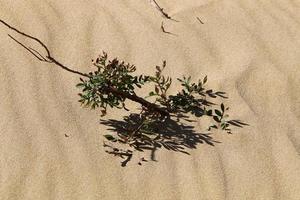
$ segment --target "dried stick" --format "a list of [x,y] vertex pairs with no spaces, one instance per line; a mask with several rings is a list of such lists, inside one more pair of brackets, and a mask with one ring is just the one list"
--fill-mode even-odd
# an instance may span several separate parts
[[40,40],[37,38],[20,31],[17,29],[11,26],[4,21],[0,19],[0,22],[7,27],[20,34],[21,35],[31,39],[37,42],[43,47],[46,52],[46,58],[42,56],[41,55],[41,54],[29,47],[27,47],[15,38],[9,34],[8,35],[8,36],[24,48],[37,58],[39,60],[43,62],[52,63],[53,63],[67,71],[71,72],[72,73],[87,77],[89,77],[89,75],[78,71],[73,70],[69,68],[62,64],[54,58],[51,56],[50,51],[46,45]]
[[178,22],[178,21],[170,17],[164,10],[156,1],[157,0],[149,0],[152,1],[155,5],[156,9],[166,18],[170,20],[172,20]]
[[170,34],[172,33],[165,30],[163,22],[161,24],[161,30],[165,33]]
[[204,24],[202,20],[198,17],[197,16],[197,20],[202,24]]
[[162,32],[168,34],[172,35],[177,36],[177,35],[171,32],[165,30],[165,28],[163,22],[161,24],[161,28]]

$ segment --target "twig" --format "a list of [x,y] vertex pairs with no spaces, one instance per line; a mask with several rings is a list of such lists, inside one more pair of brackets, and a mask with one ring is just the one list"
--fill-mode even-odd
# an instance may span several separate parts
[[204,24],[202,20],[198,17],[197,16],[198,21],[202,24]]
[[161,24],[161,30],[165,33],[171,34],[169,33],[171,32],[168,32],[165,30],[163,22]]
[[163,33],[169,34],[177,36],[177,35],[171,32],[165,30],[163,22],[161,24],[161,29]]
[[[34,52],[36,52],[36,51],[29,47],[27,47],[12,36],[9,34],[8,35],[9,37],[24,48],[28,51],[39,60],[43,62],[48,62],[45,58],[41,56],[42,57],[37,56]],[[38,55],[40,55],[39,52]]]
[[157,0],[149,0],[152,1],[155,5],[155,6],[160,13],[166,18],[170,20],[172,20],[178,22],[178,21],[170,17],[164,10],[156,1]]
[[[8,33],[8,36],[24,48],[37,58],[39,60],[43,62],[52,63],[53,63],[65,70],[70,72],[76,74],[87,77],[89,77],[89,75],[78,71],[73,70],[69,68],[62,64],[54,58],[51,56],[50,51],[46,45],[40,40],[37,38],[27,34],[11,26],[4,21],[0,19],[0,22],[7,27],[20,34],[37,42],[43,47],[46,52],[47,55],[44,57],[48,58],[46,60],[41,54],[29,47],[27,47],[23,44],[10,35]],[[42,57],[39,57],[40,56]]]

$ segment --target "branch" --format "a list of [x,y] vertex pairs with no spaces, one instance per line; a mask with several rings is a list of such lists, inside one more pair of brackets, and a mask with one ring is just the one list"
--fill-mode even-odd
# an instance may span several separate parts
[[149,0],[152,1],[155,5],[155,6],[160,13],[166,18],[170,20],[172,20],[178,22],[178,21],[170,17],[164,10],[156,1],[157,0]]
[[123,97],[131,100],[138,103],[147,108],[150,110],[155,111],[159,113],[163,116],[168,117],[170,116],[169,112],[168,112],[164,109],[160,107],[156,104],[149,102],[142,98],[136,95],[134,95],[121,91],[120,91],[113,87],[107,87],[103,89],[106,91],[106,92],[114,94],[114,95]]
[[39,60],[43,62],[48,62],[42,55],[35,50],[31,48],[26,46],[19,41],[15,38],[9,34],[8,35],[9,37],[17,43],[28,51]]
[[89,77],[89,75],[78,71],[73,70],[69,68],[62,64],[53,57],[51,55],[50,51],[46,45],[40,40],[37,38],[27,34],[11,26],[1,19],[0,18],[0,22],[7,27],[12,30],[21,35],[31,39],[37,42],[43,47],[46,52],[47,55],[45,57],[43,56],[37,51],[29,47],[28,47],[10,35],[8,34],[9,37],[24,48],[39,60],[43,62],[53,63],[54,64],[69,72],[83,76],[88,77]]
[[171,32],[165,30],[165,28],[163,22],[161,24],[161,28],[162,32],[168,34],[176,36],[179,36]]
[[197,16],[197,20],[202,24],[204,24],[202,20],[198,17]]
[[[38,51],[35,50],[30,47],[28,47],[16,39],[12,36],[8,34],[9,37],[24,48],[40,61],[54,64],[69,72],[90,78],[91,77],[87,74],[77,71],[71,69],[67,67],[61,63],[51,56],[50,50],[48,48],[42,41],[37,38],[27,34],[11,26],[4,21],[0,19],[0,22],[10,29],[20,34],[21,35],[31,39],[39,43],[45,50],[47,54],[45,57],[41,55]],[[169,116],[169,113],[165,110],[157,105],[147,101],[140,97],[124,92],[120,91],[113,87],[108,87],[107,89],[106,87],[106,92],[112,93],[112,94],[126,98],[138,103],[147,108],[150,110],[155,111],[159,113],[163,116]]]

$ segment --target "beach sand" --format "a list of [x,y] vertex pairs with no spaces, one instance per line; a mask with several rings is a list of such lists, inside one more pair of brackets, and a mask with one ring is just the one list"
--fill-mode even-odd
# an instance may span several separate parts
[[[156,152],[156,161],[151,161],[145,151],[147,161],[138,166],[138,156],[144,156],[142,151],[124,167],[120,166],[121,159],[105,153],[103,145],[103,135],[108,132],[107,127],[100,123],[100,111],[81,108],[78,102],[79,89],[74,86],[80,81],[78,76],[63,70],[54,65],[40,62],[6,35],[12,34],[34,47],[40,48],[36,43],[24,40],[0,23],[0,83],[0,200],[7,200],[64,200],[133,199],[173,200],[177,199],[196,200],[214,200],[269,199],[296,200],[300,199],[300,57],[300,2],[295,0],[225,0],[179,0],[175,1],[157,0],[166,13],[179,22],[164,18],[149,0],[121,0],[115,1],[93,0],[89,1],[53,0],[8,1],[0,0],[0,18],[15,27],[42,40],[49,48],[56,59],[75,70],[86,72],[93,70],[91,60],[97,57],[102,51],[136,65],[138,73],[152,74],[156,66],[167,60],[167,66],[164,73],[174,78],[190,74],[196,79],[208,76],[208,86],[217,90],[226,91],[229,97],[224,103],[230,107],[229,113],[232,118],[241,120],[251,125],[241,128],[233,128],[233,135],[218,130],[211,135],[218,143],[213,146],[204,143],[197,145],[197,149],[188,149],[190,155],[161,149]],[[125,113],[118,110],[109,110],[105,119],[120,119]],[[194,125],[195,132],[201,133],[205,130],[201,117]],[[162,20],[165,30],[173,34],[163,33],[161,29]],[[179,88],[175,85],[170,90],[175,93]],[[132,109],[139,106],[129,102]]]

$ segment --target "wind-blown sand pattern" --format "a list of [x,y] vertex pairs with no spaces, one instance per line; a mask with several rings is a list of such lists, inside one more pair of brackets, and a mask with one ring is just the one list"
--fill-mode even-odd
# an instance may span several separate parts
[[[0,18],[23,31],[37,37],[46,43],[53,54],[58,60],[76,70],[87,72],[91,70],[91,60],[104,50],[114,57],[118,57],[128,62],[136,64],[138,72],[152,74],[155,65],[159,65],[164,58],[167,62],[165,73],[173,77],[189,74],[196,78],[201,78],[208,74],[208,86],[224,91],[230,95],[226,103],[231,109],[230,116],[247,122],[251,126],[240,129],[235,127],[232,136],[220,131],[213,134],[214,139],[220,142],[214,146],[201,144],[188,155],[164,150],[158,151],[156,155],[157,162],[147,162],[140,167],[134,159],[125,167],[120,167],[120,159],[106,154],[103,149],[103,136],[107,131],[105,126],[99,124],[100,112],[81,108],[78,102],[77,90],[78,77],[50,64],[41,63],[9,38],[6,33],[14,33],[5,26],[0,25],[0,78],[1,82],[0,91],[1,96],[0,107],[0,199],[6,200],[67,199],[93,200],[100,199],[164,199],[210,200],[227,199],[264,199],[300,200],[300,194],[300,44],[300,2],[295,0],[253,0],[199,1],[195,0],[157,1],[171,17],[180,22],[168,20],[162,17],[160,12],[147,0],[90,1],[52,0],[11,1],[0,0]],[[111,109],[107,118],[120,118],[120,111]],[[195,128],[199,132],[204,130],[200,119]],[[175,35],[163,33],[160,27],[163,20],[165,29]],[[198,22],[197,17],[204,23]]]

